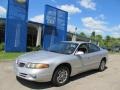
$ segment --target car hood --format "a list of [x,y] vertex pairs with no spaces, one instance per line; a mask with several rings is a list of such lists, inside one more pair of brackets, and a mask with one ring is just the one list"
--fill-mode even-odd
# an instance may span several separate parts
[[22,55],[18,57],[18,61],[19,60],[23,62],[31,62],[36,63],[47,60],[52,60],[59,57],[65,56],[66,55],[62,54],[46,51],[42,50],[43,51],[39,51],[27,53]]

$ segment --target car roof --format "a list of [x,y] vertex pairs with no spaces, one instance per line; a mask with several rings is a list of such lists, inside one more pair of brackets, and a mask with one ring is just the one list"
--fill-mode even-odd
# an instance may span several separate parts
[[90,42],[78,41],[63,41],[61,42],[73,43],[81,44],[84,43],[90,43]]

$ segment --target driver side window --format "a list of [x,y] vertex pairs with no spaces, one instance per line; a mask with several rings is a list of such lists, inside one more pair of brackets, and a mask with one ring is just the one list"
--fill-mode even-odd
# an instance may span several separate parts
[[77,52],[81,51],[83,52],[85,53],[83,54],[88,53],[88,44],[86,43],[84,44],[82,44],[78,47]]

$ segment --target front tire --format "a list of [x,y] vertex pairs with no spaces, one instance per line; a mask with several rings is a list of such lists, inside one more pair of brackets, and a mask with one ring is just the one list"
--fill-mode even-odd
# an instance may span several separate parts
[[64,66],[59,66],[61,67],[58,67],[55,71],[53,75],[52,81],[53,85],[57,86],[61,86],[66,84],[68,82],[70,75],[70,71],[68,67]]
[[99,67],[99,71],[104,71],[106,66],[106,61],[104,60],[102,60]]

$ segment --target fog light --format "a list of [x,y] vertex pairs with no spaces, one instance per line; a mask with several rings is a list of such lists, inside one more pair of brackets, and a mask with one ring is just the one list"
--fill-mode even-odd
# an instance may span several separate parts
[[31,77],[35,79],[36,78],[38,77],[35,75],[30,74]]

